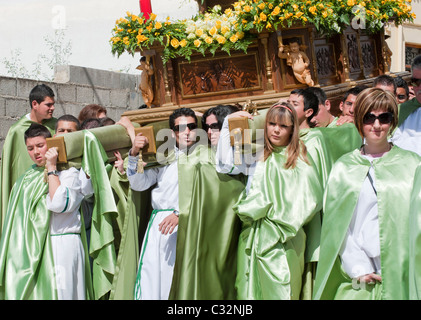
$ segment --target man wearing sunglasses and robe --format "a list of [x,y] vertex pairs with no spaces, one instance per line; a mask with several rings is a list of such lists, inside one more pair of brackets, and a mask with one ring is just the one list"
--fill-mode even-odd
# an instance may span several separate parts
[[[168,299],[172,281],[176,252],[177,234],[179,215],[179,194],[178,161],[169,161],[168,165],[143,170],[139,170],[139,153],[148,143],[148,139],[140,133],[134,139],[129,155],[127,175],[131,188],[136,191],[144,191],[152,187],[151,196],[152,212],[142,245],[138,270],[135,286],[134,298],[144,300],[164,300]],[[185,154],[196,143],[197,118],[193,110],[188,108],[181,108],[174,111],[169,120],[169,125],[172,131],[172,135],[175,140],[174,154],[176,159],[184,152]]]
[[421,81],[421,55],[418,55],[413,61],[411,66],[412,74],[411,80],[415,97],[399,106],[399,114],[398,127],[394,133],[392,140],[393,143],[400,147],[417,153],[421,156]]

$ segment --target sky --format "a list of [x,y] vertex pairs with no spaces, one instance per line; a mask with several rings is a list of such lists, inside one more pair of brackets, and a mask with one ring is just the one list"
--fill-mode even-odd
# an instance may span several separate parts
[[[137,74],[139,70],[136,70],[140,56],[132,56],[125,53],[118,58],[111,53],[111,46],[109,42],[116,20],[126,15],[126,11],[136,14],[140,13],[139,0],[133,0],[33,0],[0,0],[0,75],[7,75],[7,68],[4,59],[9,62],[16,61],[15,65],[22,65],[29,71],[33,70],[35,61],[43,61],[39,55],[52,56],[52,52],[44,38],[54,39],[56,30],[63,30],[64,37],[63,44],[71,43],[71,54],[68,59],[70,65]],[[192,0],[151,0],[152,11],[158,15],[158,19],[163,20],[168,16],[173,20],[185,18],[189,18],[197,12],[197,3]],[[44,74],[53,75],[44,62],[42,69]]]

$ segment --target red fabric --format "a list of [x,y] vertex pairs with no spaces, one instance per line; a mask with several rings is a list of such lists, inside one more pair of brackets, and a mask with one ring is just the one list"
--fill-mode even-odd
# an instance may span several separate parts
[[139,0],[140,4],[140,11],[143,12],[144,17],[149,20],[150,14],[152,11],[151,0]]

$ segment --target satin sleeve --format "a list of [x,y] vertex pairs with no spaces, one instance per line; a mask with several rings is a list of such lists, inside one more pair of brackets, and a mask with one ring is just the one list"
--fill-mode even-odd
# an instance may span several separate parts
[[153,168],[147,169],[142,173],[137,173],[137,163],[139,158],[138,156],[134,157],[129,155],[128,157],[127,176],[131,188],[136,191],[142,191],[146,190],[156,183],[157,181],[159,170],[158,168]]
[[74,168],[70,168],[72,169],[62,171],[59,173],[60,185],[57,189],[52,199],[48,193],[46,201],[47,209],[56,213],[67,213],[72,212],[78,209],[84,197],[83,193],[81,191],[81,186],[79,178],[79,171]]
[[234,149],[231,145],[229,127],[228,122],[228,118],[225,118],[221,129],[216,152],[216,170],[221,173],[234,175],[241,174],[241,173],[246,174],[247,169],[244,158],[241,165],[234,165]]

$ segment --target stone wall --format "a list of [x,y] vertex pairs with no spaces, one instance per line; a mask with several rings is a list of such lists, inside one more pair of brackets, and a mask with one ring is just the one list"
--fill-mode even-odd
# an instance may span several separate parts
[[30,112],[29,93],[35,85],[42,83],[49,85],[53,90],[55,94],[55,107],[54,116],[57,118],[64,114],[71,114],[77,117],[81,109],[85,106],[93,103],[101,105],[107,109],[107,113],[109,117],[117,121],[125,111],[138,109],[144,103],[138,87],[140,76],[73,66],[58,66],[55,71],[55,78],[53,82],[46,82],[28,79],[15,78],[0,76],[0,150],[2,150],[5,138],[10,127],[21,117]]

